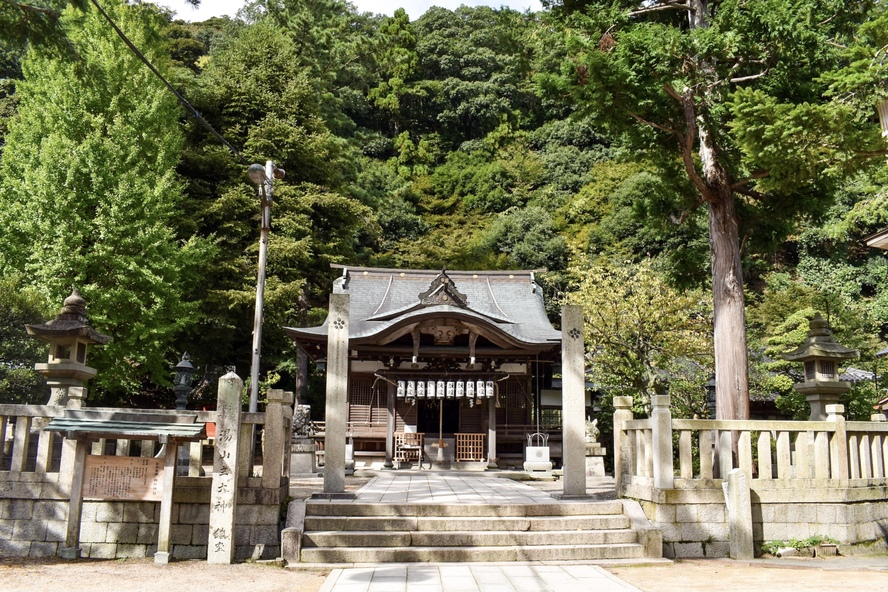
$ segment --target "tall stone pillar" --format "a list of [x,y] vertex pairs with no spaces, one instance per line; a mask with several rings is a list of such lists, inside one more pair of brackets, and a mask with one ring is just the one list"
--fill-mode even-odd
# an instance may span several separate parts
[[563,461],[563,493],[564,497],[586,496],[585,456],[585,391],[584,368],[584,327],[583,308],[578,305],[567,305],[562,308],[562,373]]
[[347,432],[348,403],[347,402],[349,359],[349,310],[350,296],[346,294],[331,294],[328,320],[326,402],[324,457],[324,494],[340,494],[345,492],[345,451]]
[[235,544],[234,528],[237,509],[237,478],[240,450],[239,439],[243,435],[240,429],[242,381],[235,373],[230,372],[219,379],[217,411],[215,449],[210,508],[207,563],[230,564],[234,558]]

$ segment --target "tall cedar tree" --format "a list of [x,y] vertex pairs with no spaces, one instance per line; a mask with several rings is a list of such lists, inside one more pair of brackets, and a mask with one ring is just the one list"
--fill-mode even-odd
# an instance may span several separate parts
[[828,184],[861,162],[860,155],[881,149],[871,109],[863,114],[848,104],[826,98],[830,86],[820,77],[841,66],[842,47],[849,43],[859,25],[871,17],[874,2],[826,0],[686,0],[654,0],[646,2],[566,0],[556,8],[567,25],[569,58],[559,76],[540,76],[541,81],[557,90],[569,86],[580,108],[615,133],[622,133],[632,150],[649,158],[659,157],[665,169],[680,163],[696,190],[673,216],[679,222],[698,206],[708,208],[712,281],[718,418],[748,418],[747,350],[741,258],[742,245],[763,235],[783,236],[801,214],[822,207]]

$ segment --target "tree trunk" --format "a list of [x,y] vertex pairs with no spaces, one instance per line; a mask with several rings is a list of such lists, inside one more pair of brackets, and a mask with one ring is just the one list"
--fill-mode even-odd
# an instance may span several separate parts
[[[745,319],[745,306],[738,225],[733,192],[728,174],[718,161],[718,151],[702,117],[698,119],[699,154],[702,165],[706,188],[703,194],[708,205],[712,276],[716,400],[716,419],[749,419],[748,374],[748,356]],[[690,13],[689,18],[691,28],[705,28],[709,26],[707,0],[689,0]],[[698,65],[701,73],[712,73],[712,65],[704,61]]]
[[743,284],[739,236],[733,192],[726,174],[715,158],[715,152],[710,145],[710,136],[700,129],[700,154],[707,183],[712,190],[708,203],[709,223],[709,237],[711,253],[716,390],[716,419],[749,419],[748,379],[748,356],[745,319],[745,300]]
[[716,389],[716,419],[749,419],[748,380],[748,357],[745,322],[745,306],[738,234],[733,197],[730,193],[730,188],[726,188],[728,195],[722,195],[726,191],[719,191],[719,199],[709,203],[709,234],[711,251]]

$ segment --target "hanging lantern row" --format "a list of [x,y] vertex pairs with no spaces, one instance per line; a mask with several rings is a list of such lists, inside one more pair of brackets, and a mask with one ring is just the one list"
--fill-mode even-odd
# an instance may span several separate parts
[[494,398],[494,380],[430,380],[426,381],[420,380],[397,380],[397,399],[423,399],[466,398],[472,399],[479,398]]

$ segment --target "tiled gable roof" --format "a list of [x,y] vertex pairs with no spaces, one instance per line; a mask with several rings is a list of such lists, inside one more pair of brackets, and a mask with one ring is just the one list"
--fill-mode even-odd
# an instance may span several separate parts
[[[333,292],[350,294],[350,312],[349,325],[350,339],[357,340],[369,339],[385,333],[395,325],[433,317],[455,317],[484,324],[505,334],[515,341],[527,344],[546,344],[560,341],[561,333],[553,328],[546,315],[541,289],[534,279],[534,271],[441,271],[343,267],[343,274],[334,281]],[[318,327],[302,329],[285,328],[290,337],[326,335],[326,323]]]

